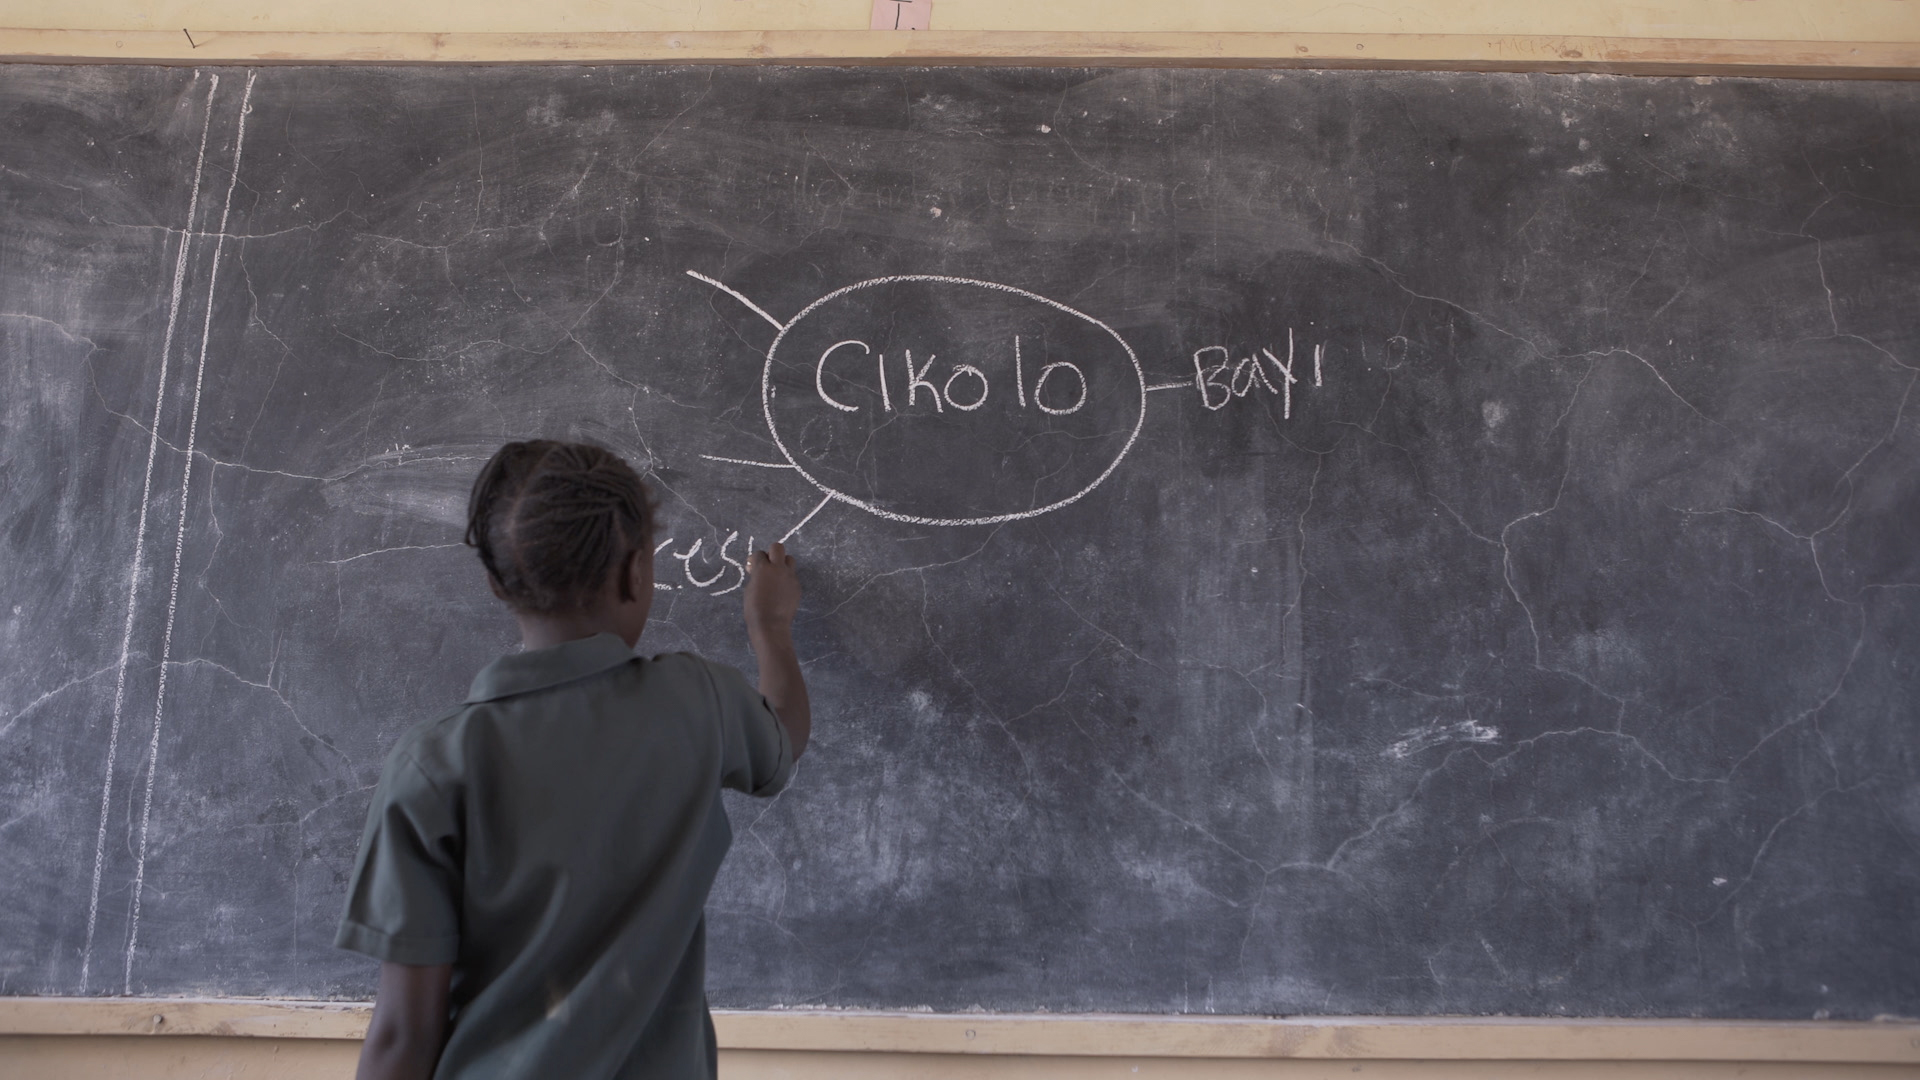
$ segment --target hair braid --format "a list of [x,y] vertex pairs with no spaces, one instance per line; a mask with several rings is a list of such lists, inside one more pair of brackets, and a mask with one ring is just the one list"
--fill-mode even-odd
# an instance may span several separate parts
[[543,440],[506,443],[486,464],[476,479],[470,498],[465,544],[476,549],[485,568],[511,606],[527,613],[548,614],[591,606],[616,568],[621,568],[620,589],[624,596],[630,588],[624,573],[625,561],[637,547],[651,543],[652,506],[646,486],[630,465],[609,451],[593,445]]

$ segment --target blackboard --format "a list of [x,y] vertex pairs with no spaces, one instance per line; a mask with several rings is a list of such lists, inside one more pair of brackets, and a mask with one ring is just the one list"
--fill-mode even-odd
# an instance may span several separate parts
[[714,1004],[1068,1011],[1810,1017],[1920,1013],[1920,318],[1920,89],[1911,84],[1257,71],[686,68],[10,68],[0,72],[0,524],[7,580],[0,647],[0,994],[366,996],[373,966],[329,947],[370,786],[396,734],[445,707],[515,637],[458,540],[469,478],[501,440],[538,434],[601,441],[647,469],[662,503],[659,601],[643,649],[691,649],[750,669],[734,592],[746,548],[790,535],[808,593],[797,635],[816,697],[817,739],[788,794],[732,805],[737,843],[710,905]]

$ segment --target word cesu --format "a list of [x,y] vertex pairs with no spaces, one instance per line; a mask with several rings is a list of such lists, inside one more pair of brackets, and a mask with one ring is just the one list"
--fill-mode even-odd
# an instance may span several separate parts
[[[673,575],[656,573],[655,589],[663,591],[689,589],[723,595],[740,589],[745,582],[746,570],[741,559],[729,554],[741,536],[737,530],[729,533],[701,565],[703,573],[716,557],[719,565],[704,577],[695,572],[695,562],[705,545],[704,538],[698,538],[683,552],[671,551],[676,539],[670,537],[657,545],[654,552],[656,559],[663,550],[673,559],[681,562],[684,583],[666,580]],[[753,551],[754,538],[749,536],[740,556],[745,557]]]
[[[829,394],[826,383],[829,361],[835,363],[835,377],[852,383],[856,380],[842,372],[861,369],[855,365],[870,364],[882,412],[906,411],[919,405],[923,392],[935,412],[971,412],[986,405],[992,393],[992,381],[986,372],[973,364],[953,363],[935,373],[936,355],[928,354],[924,364],[916,364],[911,349],[903,350],[903,358],[898,365],[889,365],[885,353],[874,353],[867,342],[846,339],[827,347],[816,362],[816,391],[821,401],[840,412],[861,412],[863,405],[850,404]],[[1055,361],[1041,366],[1029,385],[1018,335],[1012,348],[1014,394],[1012,400],[1017,409],[1035,408],[1051,416],[1068,416],[1080,410],[1088,400],[1088,383],[1080,367],[1068,361]]]
[[[1208,410],[1219,410],[1236,398],[1245,398],[1257,385],[1283,398],[1283,418],[1290,419],[1293,388],[1300,380],[1295,373],[1295,345],[1293,331],[1289,329],[1284,361],[1268,348],[1261,348],[1258,355],[1247,355],[1236,362],[1225,346],[1210,346],[1199,349],[1193,355],[1195,387]],[[1319,388],[1323,381],[1324,343],[1314,345],[1312,352],[1312,385]],[[1218,356],[1218,363],[1208,364],[1208,358]],[[1267,370],[1270,363],[1275,375],[1270,377]]]

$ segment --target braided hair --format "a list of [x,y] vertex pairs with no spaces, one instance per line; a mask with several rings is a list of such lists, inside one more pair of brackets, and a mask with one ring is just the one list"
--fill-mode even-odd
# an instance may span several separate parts
[[618,593],[623,601],[635,599],[628,569],[631,552],[651,542],[653,509],[646,486],[629,464],[608,450],[592,445],[544,440],[507,442],[484,466],[472,487],[464,544],[474,548],[499,592],[515,610],[530,614],[553,614],[590,607],[601,593],[616,565],[619,569]]

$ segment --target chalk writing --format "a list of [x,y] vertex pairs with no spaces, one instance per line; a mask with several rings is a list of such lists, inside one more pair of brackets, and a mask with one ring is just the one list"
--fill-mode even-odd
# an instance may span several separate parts
[[[815,380],[816,390],[820,399],[834,409],[846,412],[859,412],[859,406],[845,404],[830,396],[825,388],[824,381],[827,359],[844,346],[859,346],[863,352],[871,353],[871,349],[863,342],[855,340],[844,340],[836,343],[823,352],[816,367]],[[879,374],[883,395],[885,383],[884,358],[882,356],[879,367]]]
[[[1294,331],[1289,327],[1284,360],[1267,345],[1236,360],[1228,347],[1217,345],[1205,346],[1192,353],[1194,374],[1191,384],[1197,392],[1204,407],[1210,411],[1223,410],[1232,400],[1245,398],[1257,387],[1264,387],[1269,394],[1281,397],[1283,419],[1291,419],[1294,389],[1301,379],[1295,374],[1296,346]],[[1312,348],[1313,386],[1323,387],[1325,343],[1317,343]],[[1269,376],[1267,368],[1270,364],[1274,374]]]
[[[925,390],[935,413],[942,413],[948,408],[967,413],[984,406],[991,394],[992,380],[985,370],[973,364],[955,362],[947,365],[944,381],[937,385],[928,376],[935,373],[936,355],[928,354],[925,363],[916,366],[911,348],[904,349],[898,377],[908,388],[904,412],[917,406],[921,389]],[[1055,361],[1045,365],[1033,381],[1030,400],[1018,334],[1013,340],[1015,407],[1022,409],[1031,407],[1053,416],[1071,416],[1087,403],[1089,387],[1084,371],[1072,361]],[[839,412],[859,412],[863,406],[845,402],[827,390],[828,362],[844,349],[850,357],[856,347],[861,356],[874,356],[874,380],[883,413],[895,411],[886,355],[877,352],[865,341],[850,339],[835,342],[822,351],[813,371],[817,399]],[[1074,395],[1070,404],[1056,405],[1042,399],[1065,400],[1057,388],[1068,384],[1064,380],[1057,382],[1055,395],[1044,393],[1049,380],[1061,371],[1070,375],[1076,388],[1064,393]],[[835,372],[835,382],[851,384],[854,380]],[[962,391],[956,394],[955,383],[961,383]]]
[[[656,563],[654,588],[659,591],[692,590],[715,596],[725,595],[741,588],[747,578],[743,559],[754,551],[754,537],[748,535],[738,558],[733,553],[736,544],[741,538],[741,532],[730,531],[723,541],[711,548],[706,547],[705,538],[695,538],[685,551],[673,551],[677,539],[670,536],[656,545],[654,552]],[[679,575],[661,572],[660,557],[663,552],[672,560],[681,563]],[[703,548],[708,552],[702,559]]]
[[[687,274],[734,297],[777,328],[762,377],[762,407],[780,462],[702,455],[712,461],[796,471],[825,496],[782,536],[783,543],[836,500],[893,521],[938,526],[993,524],[1031,518],[1082,499],[1114,472],[1140,435],[1148,393],[1191,387],[1209,413],[1250,397],[1278,397],[1283,420],[1292,419],[1296,390],[1326,387],[1327,342],[1305,345],[1290,326],[1283,345],[1266,343],[1239,353],[1225,345],[1206,345],[1191,352],[1192,378],[1149,384],[1133,348],[1105,322],[1045,297],[999,283],[936,275],[901,275],[864,281],[830,292],[784,323],[721,282],[691,270]],[[888,427],[897,419],[923,418],[944,434],[959,416],[977,414],[991,403],[1003,428],[979,432],[978,445],[997,448],[1011,429],[1022,448],[1038,445],[1037,435],[1064,434],[1079,444],[1113,439],[1115,449],[1097,459],[1099,470],[1063,496],[1041,495],[1042,486],[1083,463],[1047,461],[1024,476],[999,459],[954,462],[977,449],[970,441],[934,443],[950,467],[1010,476],[1005,488],[1029,505],[961,513],[939,505],[957,497],[939,484],[915,483],[914,471],[895,467],[926,458]],[[1000,297],[1001,306],[980,320],[989,325],[1035,327],[1035,316],[1020,305],[1032,305],[1057,323],[1039,328],[1042,355],[1029,365],[1030,339],[1016,332],[993,342],[965,338],[965,328],[938,324],[909,346],[893,336],[898,312],[939,291]],[[745,572],[730,573],[732,533],[719,547],[720,568],[695,572],[702,542],[671,556],[681,562],[686,582],[661,587],[711,589],[728,580],[737,589]],[[793,388],[783,350],[804,349],[813,395],[779,398],[780,385]],[[1106,426],[1051,432],[1036,421],[1070,418],[1104,400]],[[992,304],[942,294],[941,307],[949,313],[985,310]],[[1118,393],[1112,358],[1094,363],[1102,344],[1124,358]],[[1386,343],[1389,360],[1404,360],[1407,339],[1395,336]],[[1073,327],[1097,329],[1104,337],[1073,339]],[[783,431],[801,431],[803,446],[796,453]],[[1012,393],[995,393],[997,381],[1011,377]],[[888,340],[899,346],[894,360],[880,344]],[[951,359],[957,347],[971,362]],[[891,290],[919,287],[919,296]],[[809,402],[830,412],[805,412]],[[881,333],[859,332],[861,321]],[[835,425],[851,438],[835,439]],[[854,336],[829,330],[855,328]],[[877,448],[876,438],[895,440]]]
[[[1035,403],[1042,411],[1054,416],[1065,416],[1077,412],[1086,403],[1088,391],[1086,378],[1079,368],[1070,362],[1060,361],[1051,363],[1043,367],[1034,385],[1033,398]],[[1064,407],[1052,407],[1042,400],[1043,391],[1048,378],[1057,371],[1071,372],[1078,384],[1078,396],[1072,405]]]
[[[1076,502],[1106,480],[1136,442],[1144,420],[1146,381],[1133,347],[1103,321],[1045,297],[1000,283],[937,275],[902,275],[859,282],[824,295],[784,322],[720,281],[689,269],[688,275],[726,293],[777,328],[762,378],[762,404],[770,436],[783,462],[707,456],[736,464],[792,468],[825,496],[788,532],[790,536],[831,502],[845,503],[886,519],[924,525],[994,524],[1037,516]],[[924,481],[925,472],[902,465],[925,460],[925,439],[943,439],[937,450],[952,468],[970,468],[1005,480],[995,487],[952,491]],[[894,336],[898,313],[929,293],[960,315],[910,344]],[[968,317],[981,311],[980,325],[1038,328],[1036,339],[1013,333],[995,340],[967,337]],[[721,570],[693,571],[700,553],[690,548],[670,553],[692,577],[675,587],[707,588]],[[978,440],[952,442],[952,422],[978,416]],[[1001,452],[1010,432],[1026,456]],[[978,460],[954,463],[954,454],[975,454]],[[1042,355],[1030,356],[1033,339],[1043,342]],[[896,418],[916,423],[896,429]]]
[[932,368],[935,357],[929,356],[926,365],[917,371],[914,367],[911,349],[905,351],[906,368],[908,379],[908,409],[916,403],[919,389],[925,387],[928,391],[937,412],[942,409],[939,391],[931,382],[926,381],[925,376]]

